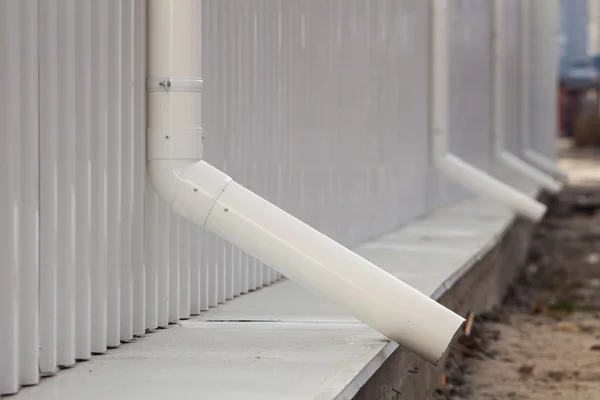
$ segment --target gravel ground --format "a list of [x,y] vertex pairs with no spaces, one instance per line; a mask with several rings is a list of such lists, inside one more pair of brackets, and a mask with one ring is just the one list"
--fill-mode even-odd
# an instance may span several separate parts
[[536,230],[524,273],[507,294],[504,304],[486,314],[475,316],[470,336],[463,335],[448,358],[446,381],[431,398],[436,400],[459,399],[485,400],[490,399],[531,399],[600,400],[600,184],[589,178],[600,179],[597,153],[574,154],[569,149],[567,164],[586,165],[585,183],[568,187],[551,206],[548,216]]

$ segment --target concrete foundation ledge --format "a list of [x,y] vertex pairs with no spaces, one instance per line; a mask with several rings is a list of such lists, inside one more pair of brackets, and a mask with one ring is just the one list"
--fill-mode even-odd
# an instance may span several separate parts
[[[437,301],[461,315],[466,316],[471,312],[478,313],[488,310],[501,302],[509,287],[524,265],[534,225],[521,219],[515,219],[492,248],[480,259],[462,270],[449,280],[447,290],[439,296]],[[440,386],[446,355],[442,360],[439,367],[435,368],[418,357],[401,348],[396,348],[357,393],[352,399],[360,400],[407,399],[427,399],[435,388]],[[456,336],[460,336],[460,331]]]
[[[332,305],[312,295],[289,280],[243,296],[166,330],[155,332],[43,381],[40,385],[22,390],[16,399],[72,400],[76,399],[97,400],[131,399],[158,400],[172,399],[185,400],[274,400],[297,399],[325,400],[342,399],[425,399],[440,382],[442,367],[434,368]],[[359,254],[465,317],[470,311],[479,312],[497,304],[524,262],[533,226],[518,218],[508,209],[490,201],[473,198],[442,209],[355,249]],[[537,195],[537,189],[518,181],[515,185],[533,195]]]

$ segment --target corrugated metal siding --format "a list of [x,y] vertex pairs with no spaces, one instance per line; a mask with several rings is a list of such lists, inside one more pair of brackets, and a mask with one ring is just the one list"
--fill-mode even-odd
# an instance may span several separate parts
[[[425,183],[422,177],[427,168],[427,121],[428,83],[427,66],[428,4],[418,0],[400,2],[361,2],[333,1],[324,6],[305,1],[247,2],[245,6],[229,1],[205,1],[204,23],[205,27],[204,99],[214,99],[204,103],[204,129],[206,140],[206,158],[225,170],[244,185],[346,245],[352,245],[391,229],[425,211]],[[405,81],[389,84],[394,75],[411,77]],[[239,254],[225,246],[225,253],[237,261]],[[228,287],[227,297],[235,290]],[[225,160],[217,159],[225,151]]]
[[144,276],[141,238],[143,234],[143,197],[138,194],[145,182],[143,53],[131,51],[143,44],[141,34],[135,32],[134,18],[143,23],[142,2],[112,0],[104,2],[65,0],[52,0],[40,3],[39,37],[40,105],[40,202],[41,206],[40,257],[40,296],[41,332],[40,369],[43,374],[52,374],[61,366],[73,365],[76,359],[87,359],[94,353],[100,353],[146,331],[138,322],[134,329],[134,315],[143,314],[144,288],[140,283]]
[[[167,325],[279,280],[282,276],[219,239],[174,215],[154,192],[145,172],[145,0],[6,0],[0,5],[0,84],[4,90],[0,100],[0,171],[0,304],[0,355],[0,394],[17,392],[19,385],[37,383],[39,371],[45,376],[157,328]],[[206,159],[254,191],[349,247],[391,230],[416,217],[468,194],[433,171],[429,162],[429,3],[422,0],[335,0],[319,3],[308,0],[203,0],[202,34],[204,91],[202,109]],[[490,1],[460,0],[451,2],[452,148],[469,161],[486,169],[490,161],[491,67]],[[510,35],[509,99],[516,98],[518,39]],[[519,109],[508,100],[507,122],[516,123]],[[509,22],[517,11],[516,0],[507,3]]]
[[3,89],[0,98],[0,136],[2,140],[0,147],[0,305],[0,389],[0,393],[15,393],[21,384],[34,384],[38,382],[38,284],[39,280],[38,245],[39,214],[38,175],[38,126],[37,11],[37,0],[9,0],[0,3],[0,47],[2,54],[0,61],[0,83]]

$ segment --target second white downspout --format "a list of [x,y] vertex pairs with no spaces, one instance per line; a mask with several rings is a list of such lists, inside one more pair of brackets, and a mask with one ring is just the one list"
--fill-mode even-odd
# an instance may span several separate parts
[[[147,158],[149,175],[158,194],[180,215],[209,230],[303,286],[337,304],[361,321],[432,363],[438,363],[464,319],[371,263],[235,182],[230,177],[202,160],[202,138],[201,117],[198,112],[202,86],[200,67],[201,38],[194,35],[201,21],[200,12],[201,2],[196,0],[148,0],[148,28]],[[206,132],[211,136],[219,132]]]
[[471,165],[450,152],[449,143],[449,103],[450,99],[449,86],[450,79],[449,34],[449,0],[432,0],[432,54],[431,59],[432,71],[432,156],[434,163],[441,172],[451,179],[480,196],[499,202],[511,208],[524,217],[534,222],[541,221],[547,210],[545,205]]

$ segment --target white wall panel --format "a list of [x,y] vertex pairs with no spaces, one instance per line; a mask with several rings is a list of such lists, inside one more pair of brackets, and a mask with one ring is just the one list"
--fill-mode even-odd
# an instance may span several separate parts
[[31,67],[40,73],[40,125],[39,129],[40,145],[40,253],[40,369],[43,374],[53,374],[59,367],[73,365],[76,360],[88,358],[144,332],[143,322],[145,291],[141,237],[143,233],[143,198],[133,189],[143,187],[145,181],[144,100],[144,52],[137,50],[144,37],[143,1],[113,0],[106,2],[54,0],[40,4],[39,66],[35,61]]
[[131,86],[133,93],[133,104],[131,109],[133,126],[131,134],[133,135],[133,167],[132,186],[133,190],[132,207],[131,254],[131,262],[133,285],[133,334],[139,336],[146,332],[146,293],[152,290],[146,286],[146,264],[149,260],[144,258],[145,227],[148,222],[144,220],[146,206],[145,201],[146,186],[145,135],[145,82],[146,70],[145,66],[146,48],[145,0],[129,0],[133,15],[128,28],[132,32],[133,46],[133,59],[132,72],[133,80]]
[[144,235],[145,295],[141,300],[144,305],[145,315],[143,322],[143,332],[158,328],[158,278],[159,252],[159,244],[158,213],[156,210],[158,206],[158,196],[153,190],[150,183],[146,179],[145,196],[144,231]]
[[[14,216],[18,198],[14,185],[18,183],[18,179],[13,178],[19,169],[14,151],[18,148],[17,142],[21,122],[18,114],[18,110],[14,100],[6,97],[0,97],[0,122],[4,140],[6,144],[0,148],[1,157],[0,168],[1,173],[0,183],[4,189],[5,194],[0,197],[0,226],[1,231],[0,252],[3,276],[0,280],[0,296],[1,302],[4,306],[0,308],[0,316],[2,323],[0,327],[0,393],[14,393],[18,390],[20,381],[19,376],[19,294],[17,287],[19,280],[19,274],[18,255],[15,251],[19,243],[14,234]],[[3,57],[0,63],[0,76],[7,77],[1,82],[10,85],[11,93],[18,94],[19,64],[19,51],[14,39],[18,34],[20,18],[9,20],[9,14],[19,13],[16,1],[3,4],[4,8],[0,14],[0,44],[6,51],[7,57]]]
[[40,337],[40,369],[43,374],[53,374],[57,369],[57,322],[58,248],[58,192],[59,186],[58,177],[58,126],[59,112],[58,91],[58,62],[55,56],[57,48],[57,39],[58,11],[56,0],[40,3],[39,15],[46,17],[39,20],[39,58],[40,70],[39,74],[40,118],[40,261],[40,328],[42,333]]
[[107,345],[112,348],[120,345],[121,329],[120,325],[121,319],[121,270],[123,266],[122,247],[122,216],[124,209],[122,202],[122,174],[127,171],[122,166],[122,101],[122,38],[122,0],[106,0],[108,10],[107,43],[108,48],[106,66],[107,75],[105,83],[107,92],[108,106],[107,112],[106,177],[107,261]]
[[600,0],[587,0],[588,4],[588,25],[587,29],[588,37],[588,54],[592,56],[596,56],[600,54]]
[[[145,173],[145,0],[6,0],[0,3],[0,70],[0,136],[5,144],[0,150],[0,303],[0,394],[15,393],[22,384],[36,384],[40,370],[45,376],[148,332],[200,313],[235,297],[276,282],[281,275],[223,241],[177,217],[155,193]],[[202,0],[202,25],[196,34],[204,56],[197,72],[203,77],[202,115],[205,159],[247,187],[344,244],[350,247],[394,229],[413,218],[468,195],[430,168],[429,141],[429,3],[422,0],[329,0]],[[451,148],[470,162],[487,169],[491,157],[491,13],[489,0],[453,0],[451,36]],[[518,152],[519,85],[518,0],[506,0],[507,23],[515,26],[507,32],[507,124],[509,148]],[[547,123],[550,74],[546,74],[533,85],[532,110]],[[553,137],[536,124],[535,146],[546,153],[553,149]],[[541,34],[551,29],[538,17],[534,38],[544,44],[543,58],[553,51]]]
[[38,306],[39,302],[39,164],[39,136],[37,130],[39,125],[38,90],[38,71],[36,66],[38,58],[37,47],[37,2],[30,0],[19,0],[19,35],[21,39],[19,43],[19,67],[20,79],[14,79],[15,82],[21,82],[20,89],[18,117],[22,126],[17,130],[21,145],[17,160],[19,167],[19,219],[18,223],[19,253],[19,329],[19,376],[21,384],[30,385],[37,383],[39,379],[39,338],[38,334],[39,322]]
[[134,85],[134,39],[133,22],[134,12],[133,1],[123,1],[120,10],[120,34],[121,62],[118,66],[120,73],[120,84],[118,88],[121,98],[119,136],[121,156],[120,162],[121,174],[116,177],[120,180],[120,211],[121,228],[119,233],[120,237],[120,245],[121,266],[119,287],[120,305],[118,310],[120,323],[120,329],[119,336],[121,341],[127,341],[133,338],[133,290],[132,243],[134,183],[133,181],[135,160],[134,149],[134,116],[133,109],[134,93],[132,89]]
[[108,274],[107,257],[108,253],[107,240],[107,152],[108,133],[107,131],[109,100],[107,96],[108,76],[107,60],[108,56],[108,2],[92,1],[91,36],[92,57],[91,68],[92,87],[91,118],[91,149],[90,154],[91,176],[91,197],[92,219],[91,248],[91,339],[92,353],[104,353],[107,348],[107,282]]
[[531,95],[531,147],[535,150],[551,159],[556,159],[556,138],[558,134],[558,119],[556,115],[558,106],[558,86],[555,78],[558,73],[558,64],[559,57],[557,43],[559,33],[560,5],[559,0],[549,0],[545,2],[531,1],[531,36],[533,43],[531,47],[531,67],[530,71]]
[[[205,5],[211,14],[210,20],[203,20],[219,34],[207,35],[206,41],[219,41],[221,47],[207,42],[205,56],[205,86],[204,125],[207,144],[206,157],[211,160],[210,142],[215,134],[224,137],[226,152],[225,169],[248,187],[344,243],[351,245],[393,228],[425,210],[425,184],[420,173],[427,170],[427,70],[422,67],[427,61],[428,4],[419,1],[403,2],[333,2],[317,5],[309,1],[275,2],[269,7],[263,2],[248,2],[243,6],[231,1],[206,1]],[[237,270],[237,253],[227,248],[225,253],[231,257],[233,265],[226,266],[225,273]],[[212,96],[223,96],[225,101],[206,102]],[[228,285],[226,297],[236,294],[235,288]],[[254,169],[260,172],[257,180],[248,177]],[[391,76],[407,77],[390,84]],[[222,94],[213,94],[214,88],[221,88]],[[399,52],[390,52],[389,48],[399,48]]]
[[450,35],[450,146],[452,152],[474,165],[485,170],[489,168],[492,146],[491,142],[492,84],[492,20],[490,0],[451,0],[450,5],[451,22]]
[[[57,319],[56,323],[57,331],[57,365],[62,366],[72,366],[75,362],[75,214],[76,209],[74,188],[75,176],[75,84],[73,80],[75,55],[75,3],[71,0],[57,0],[56,7],[59,11],[58,18],[48,25],[56,24],[56,29],[49,32],[47,58],[40,60],[41,65],[46,62],[56,63],[57,75],[50,78],[57,80],[56,86],[45,91],[46,80],[40,81],[40,103],[42,108],[50,101],[56,102],[58,116],[57,125],[47,130],[42,126],[40,130],[40,135],[54,141],[56,146],[56,166],[57,182],[56,199],[58,208],[57,221],[57,258],[56,262],[57,274]],[[41,202],[42,210],[45,205],[43,197]]]
[[90,155],[92,150],[90,133],[91,123],[91,99],[92,95],[91,60],[91,0],[82,0],[75,4],[76,35],[75,40],[75,71],[74,78],[77,83],[75,90],[76,103],[75,108],[75,170],[75,236],[76,244],[75,248],[76,282],[76,332],[75,355],[77,359],[88,359],[91,355],[91,242],[91,174]]
[[39,277],[38,248],[39,192],[38,130],[39,116],[38,111],[37,28],[37,2],[30,0],[11,0],[0,3],[0,47],[3,55],[0,59],[0,83],[4,89],[0,97],[0,136],[3,144],[0,149],[0,305],[0,393],[15,393],[21,384],[35,384],[39,381],[38,292]]
[[504,74],[504,109],[505,145],[507,150],[514,154],[518,155],[521,150],[521,127],[520,123],[521,113],[521,44],[520,37],[521,33],[520,8],[520,0],[503,0],[504,11],[504,31],[503,35],[504,39],[504,57],[505,63]]

